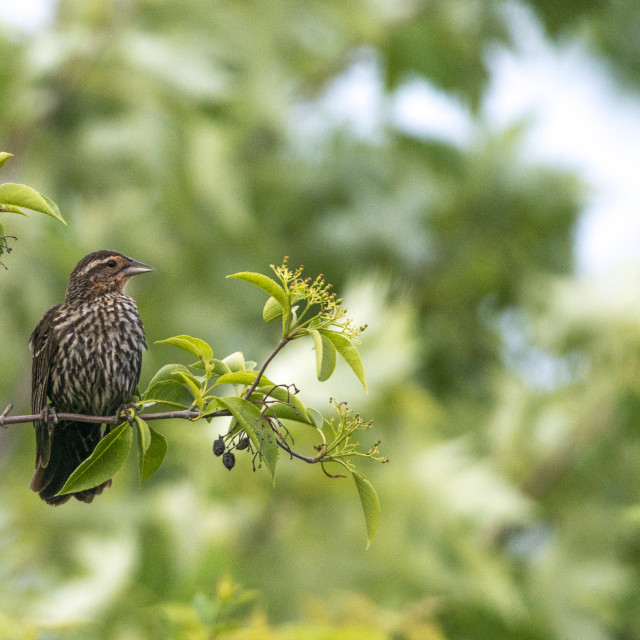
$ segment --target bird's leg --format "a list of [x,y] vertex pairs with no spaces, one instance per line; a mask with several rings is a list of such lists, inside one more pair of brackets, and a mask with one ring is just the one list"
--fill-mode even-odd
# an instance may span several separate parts
[[47,404],[43,409],[41,413],[42,421],[46,424],[48,433],[51,439],[55,426],[58,422],[57,410],[54,406]]

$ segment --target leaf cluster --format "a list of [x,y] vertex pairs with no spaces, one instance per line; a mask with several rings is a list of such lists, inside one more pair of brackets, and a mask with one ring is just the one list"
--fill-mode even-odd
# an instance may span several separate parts
[[[282,319],[282,335],[277,345],[259,369],[256,362],[246,360],[242,352],[235,352],[222,359],[216,358],[212,347],[202,339],[186,335],[179,335],[155,342],[178,348],[196,359],[190,364],[167,364],[159,369],[137,401],[136,409],[172,410],[156,416],[185,418],[194,421],[225,416],[232,418],[228,431],[214,447],[216,456],[224,452],[223,462],[230,470],[236,462],[232,450],[246,450],[251,454],[254,471],[265,465],[274,483],[280,451],[310,464],[319,464],[327,476],[334,478],[345,476],[327,471],[327,465],[339,465],[354,478],[364,513],[369,544],[375,535],[379,518],[379,500],[371,483],[357,471],[354,461],[358,457],[387,462],[378,452],[379,441],[367,450],[362,450],[355,439],[357,432],[369,430],[372,425],[351,412],[345,404],[332,400],[333,418],[327,419],[315,408],[306,406],[298,399],[296,384],[274,382],[265,375],[265,370],[274,357],[291,341],[309,336],[314,344],[318,380],[324,381],[333,374],[338,354],[342,357],[366,389],[364,369],[356,345],[364,327],[355,327],[342,304],[321,276],[314,279],[302,277],[302,267],[291,272],[285,259],[283,265],[273,269],[278,280],[259,273],[243,272],[229,276],[251,283],[270,295],[262,311],[265,322]],[[136,433],[141,485],[161,467],[167,452],[167,439],[150,427],[137,411],[131,407],[123,417],[124,421],[105,435],[91,456],[76,469],[60,492],[66,494],[96,486],[112,477],[126,461]],[[295,451],[294,424],[314,430],[319,441],[312,456]]]

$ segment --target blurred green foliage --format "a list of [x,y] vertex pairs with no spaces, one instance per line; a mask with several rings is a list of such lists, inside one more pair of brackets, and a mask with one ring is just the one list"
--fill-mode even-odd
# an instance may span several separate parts
[[[0,146],[16,157],[2,169],[5,180],[28,184],[57,201],[69,227],[44,217],[12,220],[10,232],[19,238],[0,275],[0,399],[25,413],[29,405],[30,361],[26,339],[45,309],[62,299],[67,276],[81,255],[100,248],[116,249],[157,267],[154,276],[129,288],[138,302],[150,342],[181,333],[202,337],[220,354],[238,350],[260,362],[273,345],[274,327],[261,322],[259,294],[224,280],[227,273],[261,270],[285,256],[332,281],[359,322],[369,322],[362,351],[370,394],[350,385],[347,367],[325,389],[373,418],[392,465],[366,471],[380,494],[381,518],[375,543],[364,552],[353,483],[324,478],[281,460],[277,487],[244,464],[227,473],[212,461],[211,442],[227,425],[162,424],[170,450],[164,467],[138,490],[136,464],[126,465],[114,486],[93,504],[47,508],[27,489],[33,461],[33,437],[29,426],[1,430],[0,638],[175,638],[594,639],[640,637],[639,399],[640,337],[637,297],[579,280],[572,274],[573,235],[584,190],[574,176],[531,162],[522,149],[527,124],[505,132],[490,128],[480,110],[487,82],[486,52],[491,46],[517,47],[517,33],[505,28],[503,0],[228,2],[137,0],[59,0],[53,23],[30,35],[5,27],[0,38]],[[640,8],[625,2],[556,3],[528,1],[552,38],[580,38],[623,79],[637,84]],[[477,131],[469,143],[457,146],[410,134],[395,125],[385,106],[401,87],[417,80],[429,81],[467,105]],[[322,108],[352,70],[363,65],[372,70],[381,101],[371,127]],[[227,612],[239,628],[214,629],[225,579],[246,608]],[[286,365],[299,380],[316,375],[309,346],[293,353]],[[165,352],[153,346],[144,360],[143,383],[164,363]]]

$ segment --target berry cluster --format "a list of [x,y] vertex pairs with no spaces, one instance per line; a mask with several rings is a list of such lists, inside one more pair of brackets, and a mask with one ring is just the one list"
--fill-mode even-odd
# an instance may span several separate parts
[[213,452],[216,457],[222,456],[223,465],[230,471],[235,465],[235,457],[233,450],[251,450],[250,441],[246,435],[240,435],[245,432],[241,432],[236,435],[241,437],[234,437],[229,443],[225,443],[224,437],[220,436],[213,442]]

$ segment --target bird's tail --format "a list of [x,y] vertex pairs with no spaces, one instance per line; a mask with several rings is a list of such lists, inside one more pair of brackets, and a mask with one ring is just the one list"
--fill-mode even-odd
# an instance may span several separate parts
[[106,488],[111,486],[111,479],[95,487],[77,492],[60,496],[56,495],[62,488],[73,471],[87,458],[91,455],[101,438],[101,428],[84,423],[60,421],[55,427],[52,435],[50,456],[46,462],[37,453],[36,462],[36,469],[30,484],[31,489],[39,494],[41,498],[51,505],[61,505],[73,497],[80,501],[89,503]]

